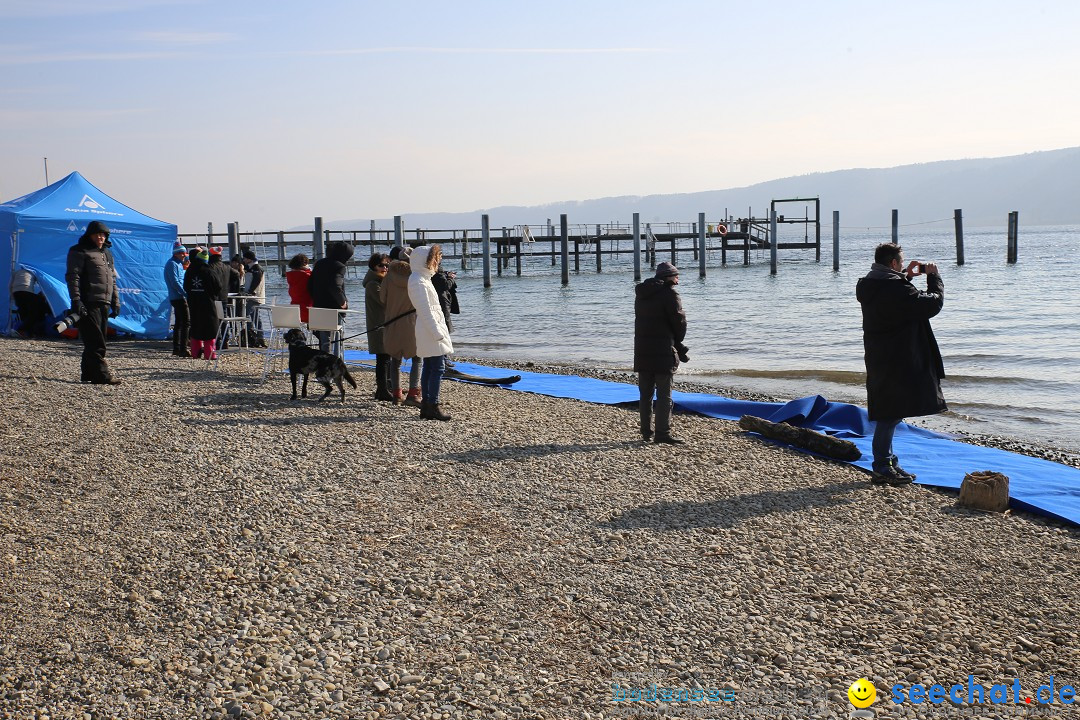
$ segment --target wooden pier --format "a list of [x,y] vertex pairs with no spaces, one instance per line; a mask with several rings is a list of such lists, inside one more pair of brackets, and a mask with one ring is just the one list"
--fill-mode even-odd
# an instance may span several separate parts
[[[569,224],[563,215],[558,228],[552,224],[489,228],[484,215],[481,228],[404,230],[402,219],[396,216],[393,229],[324,230],[321,218],[315,218],[314,231],[241,232],[237,223],[230,223],[227,232],[216,232],[209,225],[206,233],[180,233],[180,241],[187,246],[206,245],[227,246],[229,258],[246,249],[254,249],[261,264],[284,275],[289,258],[297,252],[305,252],[313,261],[323,256],[330,242],[347,242],[357,249],[348,266],[366,269],[367,258],[374,252],[386,252],[395,245],[439,244],[443,246],[444,264],[468,270],[484,266],[487,281],[493,264],[497,277],[513,268],[521,276],[524,264],[549,261],[554,268],[565,255],[565,271],[581,272],[583,261],[602,273],[605,261],[633,255],[636,279],[640,279],[641,261],[651,268],[664,259],[675,264],[697,262],[704,277],[703,255],[713,257],[718,253],[721,265],[727,265],[729,252],[749,266],[752,250],[772,251],[774,231],[769,219],[750,216],[707,221],[701,212],[698,222],[641,223],[636,212],[630,224]],[[815,217],[779,218],[777,223],[813,225],[814,233],[805,232],[803,242],[777,242],[776,250],[813,250],[820,261],[820,219]],[[816,198],[799,202],[818,203]]]

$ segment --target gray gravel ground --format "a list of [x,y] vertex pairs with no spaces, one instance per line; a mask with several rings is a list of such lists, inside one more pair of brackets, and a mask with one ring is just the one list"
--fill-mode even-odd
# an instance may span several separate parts
[[[1027,694],[1050,679],[1080,686],[1076,566],[1080,542],[1077,529],[1026,514],[985,514],[955,508],[955,495],[919,487],[872,487],[863,472],[758,441],[729,422],[678,415],[675,430],[689,441],[678,449],[638,443],[634,411],[451,382],[443,386],[451,423],[420,421],[417,411],[374,401],[372,376],[362,371],[344,403],[291,402],[283,377],[259,386],[249,357],[226,358],[221,374],[169,354],[164,343],[120,341],[109,349],[120,387],[80,385],[76,344],[0,338],[4,452],[0,464],[0,718],[454,718],[847,717],[846,687],[862,675],[878,685],[880,717],[956,717],[955,709],[886,702],[890,685],[1020,680]],[[732,701],[634,702],[613,700],[614,693],[653,685],[677,689],[731,689]],[[1016,707],[987,706],[979,717],[1017,717]],[[1057,705],[1052,717],[1077,717],[1076,709]]]

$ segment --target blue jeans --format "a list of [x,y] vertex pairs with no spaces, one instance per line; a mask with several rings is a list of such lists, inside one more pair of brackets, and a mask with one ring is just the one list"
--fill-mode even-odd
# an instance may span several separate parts
[[441,381],[444,371],[443,356],[424,357],[420,383],[422,401],[431,404],[438,404]]
[[897,459],[893,454],[892,443],[894,433],[902,418],[896,419],[883,419],[877,420],[872,443],[873,461],[872,466],[874,470],[881,471],[895,463]]

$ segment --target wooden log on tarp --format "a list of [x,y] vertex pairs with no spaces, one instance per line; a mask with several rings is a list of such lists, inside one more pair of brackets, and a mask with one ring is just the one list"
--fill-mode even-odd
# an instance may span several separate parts
[[967,474],[962,481],[958,501],[959,505],[970,508],[995,512],[1003,512],[1009,508],[1009,478],[1001,473],[990,471],[975,471]]
[[824,456],[845,461],[853,461],[861,458],[861,453],[852,442],[831,436],[806,428],[802,428],[783,423],[773,423],[755,416],[743,415],[738,423],[741,428],[781,442],[799,447]]

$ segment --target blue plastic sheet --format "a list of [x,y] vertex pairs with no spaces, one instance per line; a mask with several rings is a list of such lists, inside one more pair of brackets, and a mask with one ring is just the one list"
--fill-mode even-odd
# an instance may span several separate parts
[[[965,475],[974,471],[993,470],[1009,477],[1012,506],[1057,518],[1080,525],[1080,470],[1046,460],[956,441],[949,436],[901,423],[894,436],[894,450],[907,470],[916,474],[918,484],[958,490]],[[822,396],[812,396],[785,403],[774,403],[734,400],[716,395],[675,392],[672,399],[677,408],[712,417],[736,421],[743,415],[750,414],[775,422],[786,422],[851,440],[864,456],[851,464],[869,471],[872,459],[871,444],[874,425],[868,418],[865,409],[851,404],[830,402]],[[611,405],[635,403],[639,400],[636,385],[576,376],[510,370],[456,361],[457,368],[464,373],[489,378],[520,375],[522,380],[504,387],[513,390]],[[350,351],[347,360],[374,360],[369,354]]]

